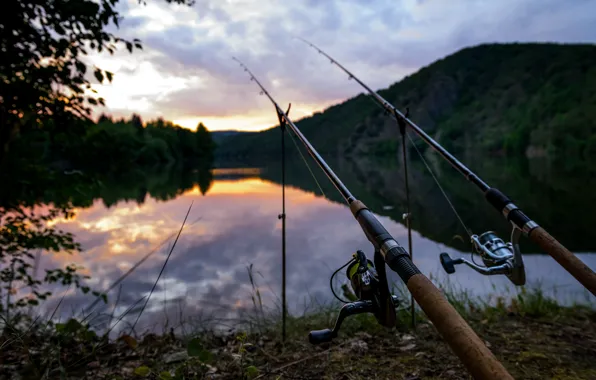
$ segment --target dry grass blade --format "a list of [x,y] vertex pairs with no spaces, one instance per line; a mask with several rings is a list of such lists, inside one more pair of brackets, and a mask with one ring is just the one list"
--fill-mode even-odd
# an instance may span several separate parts
[[151,296],[154,291],[157,284],[164,270],[173,251],[175,247],[183,229],[189,214],[192,208],[193,203],[192,201],[183,221],[182,225],[179,230],[175,240],[169,252],[157,278],[153,285],[151,290],[148,296],[142,309],[138,315],[136,320],[134,324],[132,325],[130,333],[132,334],[133,330],[147,305]]
[[341,347],[349,343],[356,341],[356,339],[352,339],[341,343],[324,351],[322,351],[313,355],[305,357],[277,368],[270,371],[270,372],[262,374],[256,377],[255,380],[282,370],[289,367],[322,355],[327,354],[334,349]]
[[[104,293],[107,294],[123,281],[134,271],[142,264],[151,256],[167,243],[176,234],[172,233],[157,246],[148,253],[136,263],[125,273],[112,283]],[[94,307],[100,302],[101,298],[98,296],[86,310],[87,312]],[[202,217],[199,217],[189,225],[191,226],[193,225],[202,219]]]

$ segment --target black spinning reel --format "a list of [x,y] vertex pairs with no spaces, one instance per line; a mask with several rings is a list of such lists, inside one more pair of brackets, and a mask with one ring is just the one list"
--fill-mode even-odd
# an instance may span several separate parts
[[440,253],[440,261],[445,271],[449,274],[455,273],[455,265],[461,264],[465,264],[483,275],[494,275],[503,274],[507,276],[512,283],[518,286],[524,285],[526,281],[525,269],[521,253],[519,247],[519,238],[522,232],[518,228],[514,227],[511,236],[511,242],[506,243],[501,239],[492,231],[486,232],[479,236],[475,235],[471,235],[471,240],[475,250],[480,256],[485,266],[478,265],[474,261],[474,253],[472,253],[472,262],[462,258],[453,259],[446,253]]
[[396,316],[395,309],[399,303],[398,297],[390,294],[387,282],[384,260],[379,252],[375,252],[375,263],[367,259],[366,255],[362,251],[358,250],[347,264],[337,270],[330,279],[332,280],[336,273],[347,265],[346,275],[350,281],[354,293],[358,300],[351,302],[342,301],[346,304],[341,308],[333,329],[327,329],[311,331],[309,335],[309,340],[311,344],[317,344],[329,342],[336,337],[343,321],[347,316],[364,313],[372,313],[380,324],[387,327],[394,327],[396,322]]

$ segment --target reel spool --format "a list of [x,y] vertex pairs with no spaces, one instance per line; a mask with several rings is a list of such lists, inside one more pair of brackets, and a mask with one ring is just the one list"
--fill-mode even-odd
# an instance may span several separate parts
[[378,276],[373,263],[371,260],[367,259],[363,252],[359,250],[354,256],[355,261],[346,268],[346,275],[350,282],[355,295],[362,300],[373,300],[377,286],[379,281]]
[[471,241],[477,254],[479,254],[485,266],[478,265],[463,258],[452,259],[447,253],[440,253],[440,261],[445,271],[449,274],[455,273],[455,265],[465,264],[483,275],[495,275],[502,274],[506,275],[511,282],[518,286],[524,285],[526,281],[525,270],[522,256],[519,247],[519,238],[522,232],[518,228],[514,227],[511,236],[511,241],[506,243],[491,230],[480,235],[472,235]]
[[368,259],[362,251],[358,250],[353,256],[353,261],[347,264],[346,275],[350,281],[354,294],[358,297],[357,301],[345,303],[340,310],[333,329],[327,329],[311,331],[309,335],[309,340],[311,344],[317,344],[329,342],[336,337],[343,321],[347,316],[364,313],[372,313],[380,324],[391,329],[395,324],[395,309],[399,304],[399,298],[389,293],[384,266],[385,264],[379,252],[375,252],[375,263]]

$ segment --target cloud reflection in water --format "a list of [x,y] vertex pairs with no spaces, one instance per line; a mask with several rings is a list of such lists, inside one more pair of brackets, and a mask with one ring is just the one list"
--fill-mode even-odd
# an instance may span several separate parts
[[[177,233],[190,203],[195,202],[186,225],[140,323],[141,330],[163,325],[166,317],[171,325],[182,314],[185,319],[195,316],[211,316],[220,321],[237,318],[242,312],[253,309],[247,266],[253,264],[260,293],[266,306],[279,305],[281,292],[281,224],[277,216],[281,211],[281,186],[254,176],[236,179],[224,179],[216,177],[206,197],[196,187],[173,200],[159,201],[149,197],[142,206],[132,202],[121,202],[108,209],[98,200],[90,208],[77,210],[75,219],[54,222],[56,226],[74,234],[83,247],[83,253],[75,256],[55,255],[44,260],[47,267],[50,261],[66,264],[73,261],[84,266],[92,277],[89,282],[94,288],[105,289],[168,236]],[[288,187],[286,191],[287,235],[287,294],[290,313],[300,313],[311,297],[322,301],[331,299],[328,283],[332,272],[347,261],[357,249],[362,249],[372,258],[371,247],[347,207],[299,189]],[[547,255],[525,255],[529,284],[540,282],[546,291],[558,286],[557,297],[564,301],[575,299],[583,300],[583,288]],[[124,280],[115,316],[120,314],[141,297],[148,295],[168,253],[173,238]],[[415,264],[425,273],[440,283],[448,281],[438,261],[439,252],[446,251],[455,257],[464,254],[422,237],[413,230]],[[469,290],[476,295],[485,295],[506,288],[513,289],[505,277],[484,277],[462,266],[449,280],[453,284]],[[61,308],[64,315],[90,305],[90,299],[70,290]],[[404,226],[380,215],[379,220],[402,245],[407,246],[407,232]],[[596,255],[586,254],[580,256],[590,267],[596,267]],[[109,294],[110,304],[104,311],[110,314],[118,292],[117,288]],[[390,279],[399,282],[395,274],[389,273]],[[58,297],[48,306],[53,308]]]

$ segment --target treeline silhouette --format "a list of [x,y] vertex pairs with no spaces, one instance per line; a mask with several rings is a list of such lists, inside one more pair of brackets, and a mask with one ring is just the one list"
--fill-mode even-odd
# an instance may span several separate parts
[[23,131],[12,145],[9,160],[14,164],[26,157],[28,163],[35,162],[62,169],[96,170],[102,171],[126,170],[135,166],[151,166],[159,164],[170,164],[174,162],[207,162],[212,161],[215,145],[208,130],[201,122],[195,131],[184,128],[162,118],[143,123],[140,116],[133,114],[131,118],[115,120],[105,115],[101,115],[97,123],[82,119],[74,120],[66,125],[57,125],[51,119],[41,127]]
[[140,117],[134,113],[129,120],[122,119],[113,121],[109,116],[101,115],[98,122],[94,127],[87,129],[86,133],[74,147],[73,154],[81,152],[76,148],[79,144],[86,150],[83,156],[95,155],[109,155],[116,158],[116,161],[145,165],[150,165],[175,162],[176,161],[212,161],[215,144],[203,123],[199,123],[196,130],[192,131],[160,118],[150,121],[144,126]]
[[101,198],[107,207],[121,200],[136,200],[141,204],[147,195],[166,201],[197,185],[205,195],[211,185],[211,170],[215,145],[208,130],[201,122],[195,131],[183,128],[161,118],[144,123],[139,115],[133,114],[130,119],[115,119],[102,114],[96,123],[88,120],[77,119],[66,125],[56,125],[50,120],[41,128],[24,129],[14,141],[0,176],[2,182],[10,185],[0,187],[0,208],[7,210],[19,206],[31,206],[35,204],[53,204],[60,207],[89,207],[95,199]]
[[47,171],[44,176],[22,177],[11,186],[0,186],[0,209],[14,210],[20,207],[29,208],[36,205],[52,205],[68,211],[73,207],[80,208],[90,207],[99,199],[103,205],[109,208],[123,201],[133,201],[141,206],[150,198],[160,201],[166,201],[175,198],[181,194],[196,187],[203,195],[207,194],[212,185],[213,179],[212,169],[209,162],[191,165],[186,165],[179,163],[149,167],[134,167],[126,170],[103,173],[80,173],[76,171],[71,174]]

